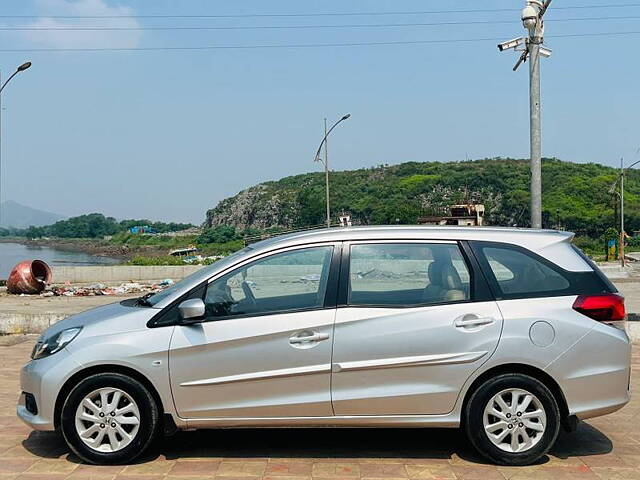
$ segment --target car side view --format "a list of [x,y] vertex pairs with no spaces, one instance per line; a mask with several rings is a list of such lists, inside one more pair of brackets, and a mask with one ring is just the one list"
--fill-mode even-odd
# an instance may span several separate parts
[[21,374],[22,392],[17,409],[18,416],[35,430],[59,430],[73,452],[89,463],[125,463],[140,455],[162,431],[226,427],[461,427],[479,453],[498,464],[525,465],[536,461],[552,447],[561,427],[572,430],[578,421],[614,412],[629,402],[631,344],[624,330],[624,299],[595,265],[571,243],[572,233],[518,229],[435,227],[355,227],[295,233],[258,242],[201,270],[159,293],[93,309],[55,324],[42,334]]

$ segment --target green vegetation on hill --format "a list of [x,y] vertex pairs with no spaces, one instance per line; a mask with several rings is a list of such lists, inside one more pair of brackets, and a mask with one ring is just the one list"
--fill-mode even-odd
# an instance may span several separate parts
[[[224,255],[242,248],[246,241],[264,234],[321,225],[325,222],[324,173],[310,173],[259,184],[222,201],[207,213],[204,228],[199,235],[182,236],[162,235],[192,227],[188,224],[153,222],[146,220],[118,220],[96,213],[75,217],[42,227],[32,227],[21,230],[0,228],[0,236],[20,236],[32,239],[51,237],[71,242],[85,238],[103,247],[114,247],[131,255],[143,255],[133,260],[137,264],[154,264],[158,262],[182,262],[178,259],[157,257],[176,248],[196,246],[202,255]],[[512,226],[528,226],[529,212],[529,162],[525,160],[498,158],[464,162],[413,162],[331,173],[331,204],[334,221],[341,212],[350,213],[355,224],[414,224],[420,216],[445,214],[450,205],[468,202],[483,203],[487,208],[486,220],[489,225]],[[590,253],[601,253],[604,249],[604,232],[618,224],[618,195],[610,189],[618,178],[619,170],[597,164],[578,164],[552,159],[543,159],[543,223],[546,228],[561,228],[579,233],[575,242]],[[627,173],[625,184],[625,217],[628,232],[640,230],[640,171],[632,170]],[[161,235],[142,235],[128,232],[132,226],[149,226]],[[630,240],[629,248],[640,249],[640,236]],[[107,235],[111,240],[100,240]]]
[[[350,213],[354,221],[361,224],[414,224],[418,217],[443,212],[451,205],[468,201],[486,204],[488,224],[507,226],[528,226],[529,212],[529,162],[524,160],[497,158],[462,162],[414,162],[348,171],[331,172],[331,202],[334,218],[342,211]],[[551,159],[543,159],[543,221],[546,228],[561,227],[590,237],[600,237],[608,227],[616,225],[616,204],[618,197],[609,190],[618,177],[618,170],[598,164],[580,164]],[[232,226],[237,229],[300,228],[324,223],[324,174],[310,173],[259,184],[222,201],[207,213],[205,227]],[[627,174],[625,193],[627,231],[640,230],[640,172],[633,170]]]

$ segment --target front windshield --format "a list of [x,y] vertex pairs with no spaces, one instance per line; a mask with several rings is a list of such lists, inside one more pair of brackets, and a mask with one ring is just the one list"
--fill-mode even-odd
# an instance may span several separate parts
[[162,291],[148,297],[144,297],[144,305],[152,307],[158,304],[162,301],[178,293],[194,280],[199,280],[203,281],[212,275],[214,271],[225,264],[233,262],[236,258],[241,256],[252,250],[249,246],[222,259],[207,267],[205,267],[192,273],[168,288]]

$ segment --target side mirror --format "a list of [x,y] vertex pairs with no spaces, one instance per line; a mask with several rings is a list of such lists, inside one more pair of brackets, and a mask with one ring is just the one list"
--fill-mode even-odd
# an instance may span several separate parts
[[197,298],[183,301],[178,307],[181,319],[183,324],[192,324],[197,323],[202,320],[205,314],[205,305],[202,299]]

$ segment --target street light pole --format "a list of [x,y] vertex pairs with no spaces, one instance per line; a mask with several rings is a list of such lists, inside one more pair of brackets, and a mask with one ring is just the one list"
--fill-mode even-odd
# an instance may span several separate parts
[[8,77],[8,78],[3,84],[1,81],[1,71],[0,74],[0,224],[1,226],[2,207],[1,209],[2,199],[2,96],[2,92],[8,83],[19,73],[26,70],[31,67],[32,63],[30,62],[26,62],[18,67],[14,73]]
[[622,267],[626,266],[626,262],[624,254],[624,242],[626,237],[625,230],[624,205],[624,194],[625,172],[629,169],[640,163],[640,160],[638,160],[626,167],[624,167],[624,158],[621,158],[620,165],[620,224],[619,247],[619,251]]
[[328,132],[327,127],[327,120],[328,119],[324,118],[324,132],[325,136],[324,149],[324,160],[325,174],[326,196],[326,216],[327,228],[330,228],[331,224],[330,203],[329,173],[328,152],[328,141],[327,136]]
[[621,171],[620,176],[621,182],[620,203],[621,201],[620,210],[620,231],[619,250],[622,268],[625,266],[624,242],[625,238],[624,209],[624,183],[625,177],[624,162],[624,158],[621,158],[620,164],[621,166]]
[[[330,203],[329,174],[328,151],[328,137],[333,130],[342,122],[350,118],[350,113],[340,118],[331,128],[327,130],[327,121],[325,117],[324,121],[325,135],[317,150],[314,161],[323,163],[325,168],[326,201],[326,218],[327,228],[330,228],[331,224]],[[321,157],[321,152],[324,145],[324,161]]]

